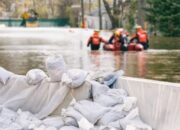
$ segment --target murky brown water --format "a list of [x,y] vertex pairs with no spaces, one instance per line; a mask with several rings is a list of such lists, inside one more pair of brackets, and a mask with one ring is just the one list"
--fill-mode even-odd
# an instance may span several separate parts
[[[77,40],[76,32],[70,32],[69,36],[55,39],[52,37],[47,38],[48,36],[47,34],[41,37],[21,37],[20,35],[16,36],[11,35],[11,36],[6,35],[0,36],[0,65],[9,70],[15,73],[20,74],[26,74],[27,71],[34,68],[38,68],[42,69],[46,71],[44,62],[46,58],[50,55],[56,54],[60,54],[64,56],[66,62],[69,68],[81,68],[89,71],[89,70],[98,72],[105,71],[112,71],[120,69],[124,70],[126,76],[138,77],[174,82],[180,82],[180,50],[164,50],[151,49],[147,51],[141,52],[128,52],[124,53],[120,52],[116,52],[98,51],[92,52],[86,47],[86,43],[81,40]],[[80,35],[82,40],[83,35]],[[156,46],[155,43],[151,46]],[[57,32],[54,32],[53,36]],[[175,49],[177,48],[170,48]]]

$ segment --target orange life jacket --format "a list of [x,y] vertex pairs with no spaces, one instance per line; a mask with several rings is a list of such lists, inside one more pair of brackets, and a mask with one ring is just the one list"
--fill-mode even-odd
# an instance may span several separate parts
[[144,43],[146,43],[148,40],[147,33],[144,31],[139,31],[137,34],[139,42]]
[[101,39],[98,35],[94,35],[90,38],[92,38],[92,44],[95,45],[99,45],[101,43]]

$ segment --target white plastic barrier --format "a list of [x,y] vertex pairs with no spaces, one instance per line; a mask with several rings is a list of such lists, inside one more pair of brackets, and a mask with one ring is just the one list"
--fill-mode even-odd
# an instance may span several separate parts
[[147,123],[151,126],[152,126],[153,130],[179,130],[180,128],[180,84],[178,83],[173,83],[165,82],[150,80],[134,78],[124,77],[120,77],[116,85],[121,88],[125,89],[129,94],[131,96],[137,97],[138,101],[138,106],[140,111],[141,119]]

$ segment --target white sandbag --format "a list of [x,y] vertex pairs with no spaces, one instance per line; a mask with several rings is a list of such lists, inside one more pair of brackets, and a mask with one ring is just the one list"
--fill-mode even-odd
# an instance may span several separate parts
[[78,127],[78,124],[76,119],[72,117],[64,117],[63,121],[64,119],[64,124],[67,126],[71,126]]
[[70,89],[71,88],[65,87],[67,86],[62,86],[60,82],[50,82],[45,79],[39,85],[31,86],[26,82],[26,80],[25,76],[13,76],[9,81],[6,87],[3,87],[0,92],[0,105],[10,108],[15,111],[19,108],[23,109],[21,110],[29,111],[37,116],[39,119],[42,118],[46,117],[56,110],[60,104],[64,101],[64,99],[67,95]]
[[[115,122],[127,116],[127,112],[124,112],[123,109],[123,104],[119,104],[110,108],[111,110],[103,115],[103,117],[99,120],[98,120],[97,124],[100,125],[107,125],[108,123],[108,125],[112,123],[113,122]],[[120,124],[118,124],[118,127],[120,127]],[[115,124],[117,124],[116,122]]]
[[140,120],[139,113],[139,112],[138,108],[133,109],[125,118],[124,118],[120,120],[120,123],[123,129],[126,130],[128,128],[129,130],[128,126],[132,126],[131,129],[132,127],[137,129],[134,130],[152,130],[152,128],[148,125],[144,123]]
[[2,125],[0,122],[0,130],[22,130],[23,128],[19,125],[15,123],[12,123],[8,125],[4,125],[4,122]]
[[135,128],[135,130],[152,130],[152,128],[148,125],[141,121],[143,120],[139,119],[141,118],[139,117],[133,120],[126,126],[126,130],[129,128],[127,127]]
[[112,122],[108,124],[110,126],[114,128],[116,128],[116,130],[123,130],[123,129],[120,124],[120,120],[118,120],[113,122]]
[[125,130],[152,130],[152,128],[148,125],[141,121],[141,119],[139,117],[135,119],[127,123],[129,124],[127,125]]
[[72,87],[71,83],[72,85],[72,80],[70,76],[66,73],[65,72],[62,76],[61,80],[61,84],[62,84],[70,88],[71,85]]
[[[25,76],[19,75],[13,75],[12,77],[11,75],[11,79],[10,77],[6,85],[4,86],[6,87],[1,88],[0,91],[0,104],[2,105],[6,103],[6,101],[11,100],[18,95],[21,96],[20,94],[23,94],[20,92],[22,92],[29,87],[29,86],[26,81]],[[14,105],[14,102],[11,104],[12,106],[16,107],[18,106]],[[14,110],[13,108],[12,110],[17,111],[15,107]]]
[[0,130],[6,130],[4,129],[14,130],[18,130],[22,128],[23,127],[19,127],[21,126],[19,125],[15,123],[14,123],[16,119],[17,115],[15,112],[10,110],[6,108],[4,108],[1,110],[0,117]]
[[108,73],[104,75],[103,82],[105,84],[108,86],[112,84],[113,84],[113,81],[114,83],[116,79],[114,71],[113,73]]
[[[18,91],[20,92],[18,94],[17,92],[14,96],[8,97],[11,99],[7,99],[3,104],[3,106],[13,110],[16,111],[17,109],[22,107],[28,100],[32,95],[35,90],[36,92],[36,87],[32,86],[34,87],[29,87],[29,85],[26,89]],[[13,87],[16,88],[16,86]]]
[[112,91],[118,92],[116,93],[124,97],[127,97],[128,95],[127,91],[123,90],[125,89],[117,88],[119,89],[109,89]]
[[114,128],[110,126],[94,126],[96,127],[89,129],[92,130],[120,130],[115,128]]
[[122,111],[120,111],[112,110],[104,114],[102,118],[100,120],[99,119],[97,124],[100,125],[106,125],[112,122],[116,121],[125,117],[127,115]]
[[137,98],[135,97],[125,97],[124,100],[124,102],[122,110],[128,112],[132,110],[132,109],[136,107],[137,103]]
[[0,81],[4,86],[6,84],[8,80],[13,74],[13,73],[8,71],[5,69],[1,67],[0,68]]
[[86,118],[81,118],[80,121],[78,121],[79,128],[83,130],[89,130],[95,126],[89,122]]
[[122,97],[127,96],[127,95],[126,91],[124,91],[121,89],[110,89],[107,91],[107,95],[114,97],[112,98],[120,99],[121,101]]
[[48,117],[43,120],[42,121],[43,124],[47,126],[51,126],[59,129],[60,128],[63,126],[64,126],[64,122],[62,118],[63,117],[59,117],[57,116],[55,117]]
[[11,110],[6,108],[2,108],[0,115],[0,117],[4,118],[9,119],[12,121],[15,121],[17,114],[17,113]]
[[57,128],[53,127],[48,127],[44,130],[59,130]]
[[72,83],[70,87],[73,88],[75,88],[81,86],[84,82],[88,74],[88,72],[83,70],[77,69],[70,69],[72,70],[68,70],[67,73],[72,80]]
[[90,101],[86,100],[84,100],[77,102],[74,106],[75,110],[76,110],[82,114],[87,120],[93,124],[95,124],[97,121],[98,120],[107,112],[109,111],[109,109],[102,106],[95,102]]
[[[73,104],[70,108],[69,106],[66,110],[63,110],[62,114],[65,118],[64,117],[65,125],[68,126],[73,126],[78,127],[84,130],[90,130],[88,129],[93,128],[93,124],[89,122],[86,118],[81,115],[80,112],[76,111],[73,107]],[[79,122],[78,123],[78,124],[75,123]]]
[[[41,110],[37,113],[34,115],[39,119],[40,119],[44,118],[53,113],[53,111],[55,111],[58,106],[63,102],[70,89],[71,88],[69,88],[64,85],[63,85],[60,83],[57,87],[55,86],[56,89],[53,89],[53,92],[55,92],[50,94],[52,94],[49,98],[48,96],[48,101],[45,105],[45,106],[41,108]],[[49,90],[51,87],[50,85]],[[50,90],[49,91],[50,93]]]
[[136,128],[136,127],[129,125],[126,127],[126,130],[139,130],[137,129]]
[[45,125],[41,125],[41,126],[35,128],[32,130],[46,130],[46,126]]
[[117,79],[124,74],[124,71],[122,70],[120,70],[109,74],[107,74],[104,76],[103,83],[107,85],[108,86],[109,86],[116,82]]
[[103,94],[98,95],[100,96],[95,96],[94,98],[94,102],[96,102],[106,107],[110,107],[118,104],[122,104],[123,102],[123,96],[121,95],[121,91],[120,91],[117,89],[109,89],[108,91]]
[[116,130],[116,129],[110,126],[102,126],[101,125],[100,130]]
[[59,129],[62,130],[82,130],[78,128],[73,126],[65,126]]
[[83,115],[77,111],[74,107],[68,107],[65,112],[63,112],[62,116],[67,117],[73,117],[73,118],[77,120],[75,121],[79,121],[82,117],[83,119]]
[[95,102],[102,105],[102,106],[109,107],[113,106],[114,105],[118,104],[119,101],[113,98],[112,97],[105,94],[101,94],[100,96],[94,98],[94,102]]
[[73,105],[77,102],[75,98],[73,98],[69,104],[69,106],[75,106]]
[[129,125],[130,121],[132,121],[132,120],[137,118],[139,115],[139,113],[138,108],[136,108],[132,110],[126,117],[121,120],[120,119],[120,123],[124,130],[125,128],[126,130],[126,126]]
[[68,108],[63,110],[62,112],[62,116],[65,117],[63,119],[65,123],[65,125],[69,126],[73,126],[77,127],[78,125],[78,120],[79,122],[82,117],[83,119],[83,115],[81,114],[77,111],[71,106],[69,107]]
[[0,117],[0,128],[5,128],[9,127],[12,123],[13,122],[9,119],[4,117]]
[[109,74],[113,72],[108,72],[104,70],[102,71],[98,70],[100,71],[96,70],[98,71],[87,71],[89,72],[88,79],[90,81],[96,81],[102,84],[103,84],[104,80],[104,76]]
[[47,76],[44,71],[43,71],[39,69],[33,69],[29,71],[28,71],[26,75],[26,79],[29,85],[35,85],[39,83],[45,78],[47,77]]
[[[26,130],[60,130],[55,127],[51,126],[48,127],[44,125],[40,125],[39,127],[33,126],[35,125],[30,125],[28,129]],[[23,128],[22,130],[24,130]]]
[[33,115],[29,112],[28,111],[24,111],[23,113],[23,111],[19,109],[17,112],[18,114],[18,116],[16,120],[16,123],[23,127],[24,129],[28,129],[30,125],[35,124],[33,125],[37,127],[40,126],[42,123],[42,121],[38,119]]
[[47,58],[46,62],[46,66],[48,74],[52,82],[56,82],[61,81],[62,76],[65,71],[66,73],[67,68],[66,70],[66,65],[63,57],[61,55],[59,56],[52,56]]
[[105,93],[109,90],[108,86],[104,85],[101,84],[95,81],[91,81],[92,87],[92,94],[93,98],[94,98],[100,95]]
[[102,84],[104,84],[110,87],[113,87],[118,78],[124,74],[124,71],[123,70],[119,70],[115,72],[102,72],[104,73],[100,72],[101,73],[97,72],[94,74],[90,73],[92,76],[91,75],[90,79],[95,80]]

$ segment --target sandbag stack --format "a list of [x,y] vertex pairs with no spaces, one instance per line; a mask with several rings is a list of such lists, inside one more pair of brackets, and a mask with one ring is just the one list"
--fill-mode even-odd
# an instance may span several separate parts
[[85,130],[105,130],[103,129],[112,130],[152,130],[152,128],[141,121],[138,110],[137,105],[137,99],[134,97],[128,97],[128,96],[127,92],[122,89],[111,89],[106,86],[94,81],[92,81],[92,95],[93,95],[92,99],[79,101],[70,105],[62,114],[63,118],[65,121],[65,125],[70,126],[76,127]]
[[86,86],[88,72],[77,69],[67,69],[66,65],[62,56],[51,56],[46,61],[46,68],[48,73],[46,76],[45,72],[39,69],[34,69],[27,72],[26,76],[13,74],[1,67],[0,70],[0,130],[152,130],[152,128],[141,121],[137,106],[137,99],[134,97],[129,97],[127,92],[122,89],[111,88],[119,76],[122,75],[122,71],[105,76],[103,82],[99,82],[92,80],[89,81],[90,86]]

